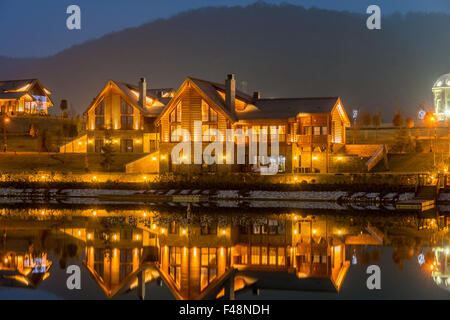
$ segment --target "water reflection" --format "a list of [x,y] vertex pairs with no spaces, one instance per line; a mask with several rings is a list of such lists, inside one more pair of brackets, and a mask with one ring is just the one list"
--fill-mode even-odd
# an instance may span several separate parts
[[[435,213],[391,215],[331,214],[316,214],[313,210],[304,211],[261,213],[241,209],[224,213],[216,212],[212,214],[191,206],[160,210],[136,209],[119,210],[110,208],[72,209],[24,208],[20,209],[4,208],[0,211],[0,231],[2,235],[0,251],[0,287],[36,288],[46,282],[52,283],[46,289],[56,291],[67,290],[65,280],[51,281],[54,268],[62,270],[75,261],[79,262],[95,284],[108,299],[132,294],[136,298],[144,299],[149,293],[149,285],[155,284],[169,290],[172,297],[178,299],[231,299],[249,292],[256,295],[265,290],[300,292],[307,291],[339,293],[353,265],[381,264],[383,247],[389,246],[393,250],[392,259],[399,270],[403,270],[405,261],[417,260],[421,267],[436,284],[446,290],[450,287],[448,219]],[[82,291],[77,298],[83,298]]]

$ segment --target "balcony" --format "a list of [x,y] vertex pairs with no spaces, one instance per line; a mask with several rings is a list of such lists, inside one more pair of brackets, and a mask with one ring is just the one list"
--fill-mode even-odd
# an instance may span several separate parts
[[302,145],[309,145],[311,144],[316,145],[320,145],[327,146],[329,142],[330,144],[331,142],[331,135],[298,135],[297,138],[298,143]]

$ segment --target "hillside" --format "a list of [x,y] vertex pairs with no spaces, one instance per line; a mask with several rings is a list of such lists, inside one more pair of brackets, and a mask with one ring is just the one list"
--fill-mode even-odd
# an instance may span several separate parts
[[357,106],[372,111],[381,107],[385,121],[390,121],[393,110],[401,107],[406,115],[414,113],[420,103],[432,104],[431,87],[439,75],[450,71],[450,42],[444,40],[450,37],[450,16],[442,14],[422,14],[394,15],[383,18],[381,31],[368,31],[365,26],[366,16],[352,13],[304,8],[287,4],[273,5],[259,3],[244,7],[205,8],[186,12],[164,20],[160,19],[137,27],[109,34],[101,38],[72,47],[51,57],[28,59],[0,58],[0,79],[37,77],[54,92],[53,98],[58,106],[61,98],[67,99],[78,113],[82,112],[108,79],[114,79],[136,83],[139,77],[146,76],[151,87],[178,87],[186,76],[190,75],[222,82],[226,74],[232,72],[236,73],[240,88],[249,91],[260,90],[264,97],[277,96],[341,96],[348,111]]

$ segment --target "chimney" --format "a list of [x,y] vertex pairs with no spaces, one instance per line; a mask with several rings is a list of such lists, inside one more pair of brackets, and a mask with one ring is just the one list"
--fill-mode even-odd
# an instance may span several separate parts
[[253,100],[259,100],[261,97],[261,95],[259,91],[255,91],[253,94]]
[[235,113],[235,105],[236,85],[235,74],[228,74],[226,79],[225,82],[225,104],[229,111],[233,114]]
[[140,107],[145,108],[146,106],[146,96],[147,90],[146,79],[142,77],[141,79],[140,77],[139,88],[139,105]]

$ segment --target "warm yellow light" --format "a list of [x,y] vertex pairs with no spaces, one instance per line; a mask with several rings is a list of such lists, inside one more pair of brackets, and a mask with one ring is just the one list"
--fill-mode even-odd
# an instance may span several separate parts
[[340,160],[343,160],[343,157],[339,157],[336,159]]
[[316,160],[319,158],[317,156],[312,156],[314,157],[311,159]]
[[342,232],[339,228],[338,233],[340,236]]
[[41,212],[42,215],[45,215],[45,211],[43,209]]
[[146,212],[145,213],[144,211],[143,216],[146,217]]
[[317,230],[315,229],[313,229],[312,233],[313,231],[313,234],[316,234]]
[[299,158],[296,156],[294,156],[294,160],[297,160]]
[[154,229],[156,229],[156,225],[154,223],[152,227]]
[[296,177],[294,177],[294,181],[297,181],[299,179]]
[[142,141],[138,139],[137,138],[136,143],[140,143]]
[[79,143],[78,141],[78,145],[81,145],[82,144],[81,140]]
[[93,211],[93,215],[96,216],[97,212],[95,211]]
[[81,231],[78,231],[78,236],[81,236]]
[[136,240],[139,240],[139,235],[136,235]]
[[45,176],[40,176],[42,177],[40,178],[44,180],[45,178]]
[[91,235],[92,234],[88,233],[88,239],[91,239]]
[[116,139],[112,142],[117,143],[118,143],[118,140]]
[[91,144],[92,144],[92,140],[88,140],[88,143]]
[[6,124],[10,122],[10,119],[6,117],[5,119],[4,117],[4,123],[6,123]]
[[294,216],[294,220],[297,220],[298,219],[297,216]]
[[165,229],[163,227],[161,230],[162,235],[163,234],[165,233]]
[[8,263],[8,259],[6,257],[4,260],[4,263]]
[[155,161],[158,159],[156,157],[152,157],[152,160]]
[[296,235],[297,234],[297,230],[294,230],[294,234]]
[[117,240],[117,236],[118,235],[114,234],[113,239],[116,240]]
[[161,156],[161,159],[164,159],[162,160],[166,159],[166,156],[162,155],[164,156]]
[[182,231],[183,236],[184,235],[186,234],[186,230],[184,228]]
[[146,180],[148,178],[145,176],[144,175],[143,180]]
[[95,176],[93,176],[93,180],[97,180],[97,177]]

